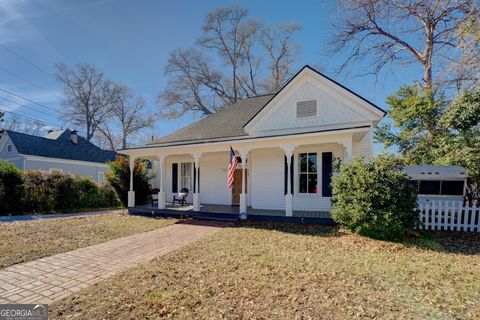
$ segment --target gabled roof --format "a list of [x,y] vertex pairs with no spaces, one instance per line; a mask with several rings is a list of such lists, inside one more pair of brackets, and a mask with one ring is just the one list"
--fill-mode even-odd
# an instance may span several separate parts
[[193,142],[201,140],[208,140],[246,136],[247,134],[243,128],[244,124],[264,106],[273,96],[273,94],[253,97],[240,100],[236,103],[229,106],[217,112],[159,139],[153,141],[147,145],[169,145],[178,144],[184,142]]
[[304,70],[308,69],[312,71],[331,82],[368,104],[368,108],[373,108],[377,114],[379,110],[385,116],[385,111],[366,99],[309,66],[307,64],[298,72],[275,94],[270,94],[243,99],[227,107],[220,111],[176,131],[168,135],[155,140],[147,144],[147,146],[172,146],[191,143],[219,141],[234,138],[248,137],[249,136],[244,127],[249,123],[278,95]]
[[375,109],[383,113],[383,117],[386,115],[386,111],[374,104],[374,103],[359,95],[353,91],[339,83],[315,69],[309,66],[310,65],[305,65],[286,83],[283,86],[278,92],[274,94],[268,102],[255,114],[245,123],[244,127],[248,125],[269,103],[273,100],[299,75],[306,69],[310,70],[329,81],[338,86],[347,92],[362,100]]
[[5,131],[20,154],[45,157],[71,160],[75,160],[91,162],[106,163],[115,159],[116,153],[112,151],[103,150],[79,135],[77,145],[70,141],[70,137],[71,131],[67,129],[62,132],[55,132],[47,137],[43,137],[26,134],[13,131]]

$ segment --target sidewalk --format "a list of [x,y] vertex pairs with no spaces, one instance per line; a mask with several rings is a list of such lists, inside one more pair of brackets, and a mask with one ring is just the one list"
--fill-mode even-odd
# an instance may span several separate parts
[[25,263],[14,265],[0,270],[0,303],[51,303],[113,275],[165,254],[215,232],[221,228],[230,225],[229,223],[214,221],[199,221],[193,220],[143,233],[121,238],[95,245]]

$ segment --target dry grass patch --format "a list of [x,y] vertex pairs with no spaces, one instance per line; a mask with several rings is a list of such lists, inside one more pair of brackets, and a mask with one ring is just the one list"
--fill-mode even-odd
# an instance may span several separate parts
[[52,219],[37,221],[6,223],[0,223],[0,267],[4,267],[18,263],[34,260],[39,258],[80,248],[118,238],[167,226],[177,222],[173,219],[157,219],[121,214],[105,214],[101,215],[67,218]]
[[52,319],[139,319],[162,318],[191,319],[344,319],[365,318],[398,319],[463,319],[479,317],[480,281],[479,236],[462,237],[468,247],[478,249],[473,253],[456,249],[445,250],[445,246],[457,235],[437,235],[430,240],[412,240],[405,243],[389,243],[345,233],[330,227],[249,223],[222,230],[192,245],[106,280],[52,305],[50,309]]

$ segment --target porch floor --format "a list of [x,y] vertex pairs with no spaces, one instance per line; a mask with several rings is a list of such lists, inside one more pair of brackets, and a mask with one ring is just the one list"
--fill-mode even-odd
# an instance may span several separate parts
[[[166,209],[160,209],[155,205],[148,204],[129,208],[130,214],[147,214],[177,216],[185,216],[197,218],[205,218],[223,220],[238,220],[239,214],[239,206],[204,204],[200,205],[200,212],[193,211],[193,205],[189,204],[182,206],[176,204],[174,207],[171,203],[166,205]],[[248,220],[264,220],[294,222],[307,222],[316,223],[333,224],[330,212],[322,211],[294,211],[292,217],[286,217],[284,210],[276,210],[254,209],[248,206]]]

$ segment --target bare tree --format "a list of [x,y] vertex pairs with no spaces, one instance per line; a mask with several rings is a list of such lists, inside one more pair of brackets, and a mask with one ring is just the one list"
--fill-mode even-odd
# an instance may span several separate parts
[[66,99],[63,103],[64,107],[63,118],[74,125],[83,127],[86,132],[86,137],[89,142],[93,138],[99,126],[106,118],[110,112],[115,98],[115,92],[113,83],[105,78],[103,73],[94,66],[85,64],[79,64],[73,68],[63,64],[58,64],[57,69],[56,77],[64,85],[64,92]]
[[432,89],[434,82],[434,71],[438,71],[444,64],[453,60],[458,54],[456,49],[459,41],[457,32],[461,23],[473,15],[478,15],[479,4],[477,0],[450,1],[446,0],[340,0],[335,25],[337,30],[330,41],[335,54],[348,48],[349,52],[342,69],[351,62],[370,56],[374,62],[371,66],[373,74],[378,75],[383,68],[391,63],[404,64],[418,64],[422,69],[422,76],[424,89]]
[[[203,34],[193,49],[183,50],[174,50],[171,54],[165,73],[168,79],[167,87],[159,96],[157,101],[162,107],[162,116],[169,118],[177,118],[191,111],[206,115],[216,112],[226,105],[234,103],[239,99],[276,91],[285,81],[290,74],[290,67],[296,54],[296,46],[292,44],[292,37],[299,28],[297,25],[265,26],[257,20],[248,18],[248,11],[238,6],[231,6],[217,9],[208,14],[203,29]],[[260,71],[264,69],[271,70],[270,74]]]
[[188,111],[195,111],[205,115],[211,114],[216,111],[215,106],[211,104],[210,97],[204,93],[210,90],[218,94],[226,96],[225,90],[222,86],[221,75],[215,72],[211,72],[209,68],[209,62],[199,51],[191,49],[192,50],[174,50],[171,54],[165,72],[169,79],[166,89],[158,96],[158,102],[163,104],[162,116],[166,118],[176,118]]
[[[231,80],[230,78],[231,93],[230,97],[231,103],[235,103],[241,96],[240,89],[242,81],[239,74],[245,57],[244,54],[251,52],[251,39],[256,36],[260,25],[256,20],[246,20],[248,15],[248,11],[238,6],[231,6],[229,7],[222,7],[215,10],[208,14],[203,29],[204,34],[199,40],[199,44],[205,48],[215,50],[227,66],[231,68]],[[255,87],[253,86],[243,88],[245,89]]]
[[15,115],[8,117],[2,118],[2,115],[5,115],[5,113],[0,112],[0,123],[2,123],[1,129],[16,131],[28,134],[35,135],[40,135],[45,132],[48,128],[45,123],[37,120],[34,121],[30,120],[22,119]]
[[461,59],[453,61],[452,66],[444,72],[453,74],[453,80],[457,82],[457,87],[459,88],[463,86],[470,87],[479,82],[480,78],[480,17],[472,15],[469,20],[465,20],[460,26],[459,30],[457,30],[459,37],[459,42],[458,46],[461,51]]
[[298,55],[298,46],[294,44],[291,40],[295,32],[299,31],[302,28],[297,24],[291,23],[275,27],[269,26],[265,27],[262,32],[262,45],[269,57],[269,62],[268,67],[270,74],[263,85],[266,92],[278,92],[286,81],[291,75],[291,66],[294,60]]
[[99,125],[98,129],[108,141],[112,150],[115,150],[119,139],[121,148],[123,149],[127,148],[127,141],[129,136],[136,133],[145,128],[153,126],[154,118],[151,116],[145,113],[145,100],[140,97],[135,97],[131,89],[125,85],[118,84],[114,86],[115,98],[110,111],[110,115],[109,119],[117,120],[120,130],[120,134],[116,135],[114,130],[111,127],[112,125],[110,121],[105,121]]

